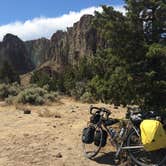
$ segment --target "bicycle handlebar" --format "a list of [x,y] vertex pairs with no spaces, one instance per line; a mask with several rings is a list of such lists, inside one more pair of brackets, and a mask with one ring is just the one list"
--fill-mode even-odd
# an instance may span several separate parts
[[[90,106],[90,114],[94,115],[94,114],[98,112],[98,113],[102,113],[100,112],[105,113],[106,113],[106,117],[108,120],[108,118],[111,113],[109,110],[103,107],[98,108],[100,107],[96,107]],[[92,112],[94,109],[97,110],[95,113]]]

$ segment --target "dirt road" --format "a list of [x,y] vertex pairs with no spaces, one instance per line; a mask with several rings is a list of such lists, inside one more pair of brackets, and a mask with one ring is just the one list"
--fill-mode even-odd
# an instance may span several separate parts
[[[0,104],[0,166],[97,166],[102,165],[106,166],[112,164],[111,157],[111,153],[107,154],[104,158],[102,156],[97,158],[93,161],[86,159],[83,155],[82,151],[81,138],[81,134],[82,130],[86,123],[89,117],[89,111],[88,113],[89,104],[85,104],[77,102],[70,98],[64,97],[60,101],[60,103],[53,103],[52,105],[39,107],[27,106],[32,110],[32,114],[24,114],[20,106],[7,106],[1,103]],[[113,116],[122,117],[125,111],[123,108],[114,110],[112,106],[100,103],[95,106],[103,106],[108,108],[112,110]]]

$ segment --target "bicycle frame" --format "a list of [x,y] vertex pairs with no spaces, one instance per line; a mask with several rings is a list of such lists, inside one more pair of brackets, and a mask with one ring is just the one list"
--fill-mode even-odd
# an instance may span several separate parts
[[130,129],[134,129],[139,137],[140,137],[139,131],[138,130],[133,124],[130,120],[127,120],[127,124],[125,128],[125,132],[123,137],[125,137],[121,139],[120,143],[117,142],[115,138],[114,140],[111,135],[107,126],[103,123],[100,124],[102,128],[104,128],[108,133],[110,139],[110,143],[116,148],[116,152],[115,156],[117,159],[119,155],[122,150],[126,150],[135,149],[143,148],[144,147],[143,145],[137,146],[125,146],[124,144],[125,142]]

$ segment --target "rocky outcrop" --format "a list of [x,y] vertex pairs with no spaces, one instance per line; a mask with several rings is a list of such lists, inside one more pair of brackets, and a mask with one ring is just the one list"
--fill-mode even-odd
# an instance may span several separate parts
[[53,34],[52,38],[51,38],[49,54],[51,61],[53,61],[58,64],[61,65],[66,65],[70,62],[68,60],[69,49],[69,45],[71,44],[69,44],[67,32],[59,31],[58,31],[54,34]]
[[74,62],[79,60],[79,58],[86,56],[92,56],[96,51],[96,44],[97,46],[96,39],[96,30],[92,27],[91,23],[92,25],[93,16],[89,15],[84,15],[80,20],[80,21],[74,24],[73,27],[69,28],[68,29],[67,34],[68,34],[69,52],[68,51],[69,62],[73,64]]
[[37,40],[33,40],[25,42],[25,44],[29,57],[31,60],[31,61],[34,65],[36,67],[42,64],[49,59],[48,55],[49,56],[48,52],[49,53],[50,44],[50,40],[43,38]]
[[26,48],[24,42],[18,38],[18,37],[11,34],[7,34],[4,38],[2,42],[0,42],[0,67],[5,63],[3,62],[8,62],[18,73],[22,74],[27,72],[33,69],[34,68],[33,64],[30,59]]
[[97,33],[96,31],[92,26],[93,15],[84,15],[78,22],[73,25],[73,27],[67,28],[67,31],[58,31],[54,33],[50,40],[46,39],[42,39],[29,41],[25,42],[26,46],[27,49],[32,62],[33,62],[36,67],[37,67],[44,63],[47,61],[55,62],[54,63],[63,67],[69,64],[74,64],[78,62],[81,57],[88,56],[92,56],[96,52],[97,44]]
[[41,67],[44,64],[51,64],[47,62],[49,62],[58,68],[63,68],[69,64],[73,65],[77,63],[81,57],[94,55],[98,46],[98,40],[97,33],[96,29],[92,27],[93,15],[84,15],[78,22],[73,25],[73,27],[67,28],[67,31],[58,31],[52,36],[50,40],[43,38],[37,40],[33,40],[24,42],[16,36],[9,34],[5,36],[3,41],[0,44],[0,66],[2,65],[3,61],[7,60],[11,63],[16,70],[20,73],[25,73],[35,68]]
[[67,29],[67,32],[59,31],[58,31],[53,35],[51,39],[50,56],[52,59],[54,61],[59,64],[65,65],[66,64],[75,64],[81,57],[85,56],[89,56],[93,55],[96,51],[97,44],[96,39],[97,38],[96,34],[97,34],[95,29],[93,28],[91,24],[93,19],[93,16],[91,15],[84,15],[80,20],[80,21],[74,24],[73,27]]

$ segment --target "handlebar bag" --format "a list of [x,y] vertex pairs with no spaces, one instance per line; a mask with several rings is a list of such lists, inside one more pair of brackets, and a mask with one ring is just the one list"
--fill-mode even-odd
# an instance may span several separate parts
[[101,131],[97,130],[95,133],[94,138],[94,143],[96,146],[100,146],[101,143],[101,147],[104,147],[106,145],[107,139],[108,134],[107,133],[105,130],[102,130],[102,139],[101,136]]
[[142,143],[144,146],[144,147],[147,151],[151,151],[158,150],[164,148],[166,148],[166,131],[165,131],[161,122],[156,120],[143,120],[141,124],[140,123],[141,137]]
[[94,139],[95,127],[91,126],[88,127],[83,129],[82,136],[82,142],[88,144],[89,144],[93,143]]
[[97,124],[98,123],[100,119],[100,115],[98,114],[94,114],[96,115],[92,115],[90,118],[90,122],[94,124]]

